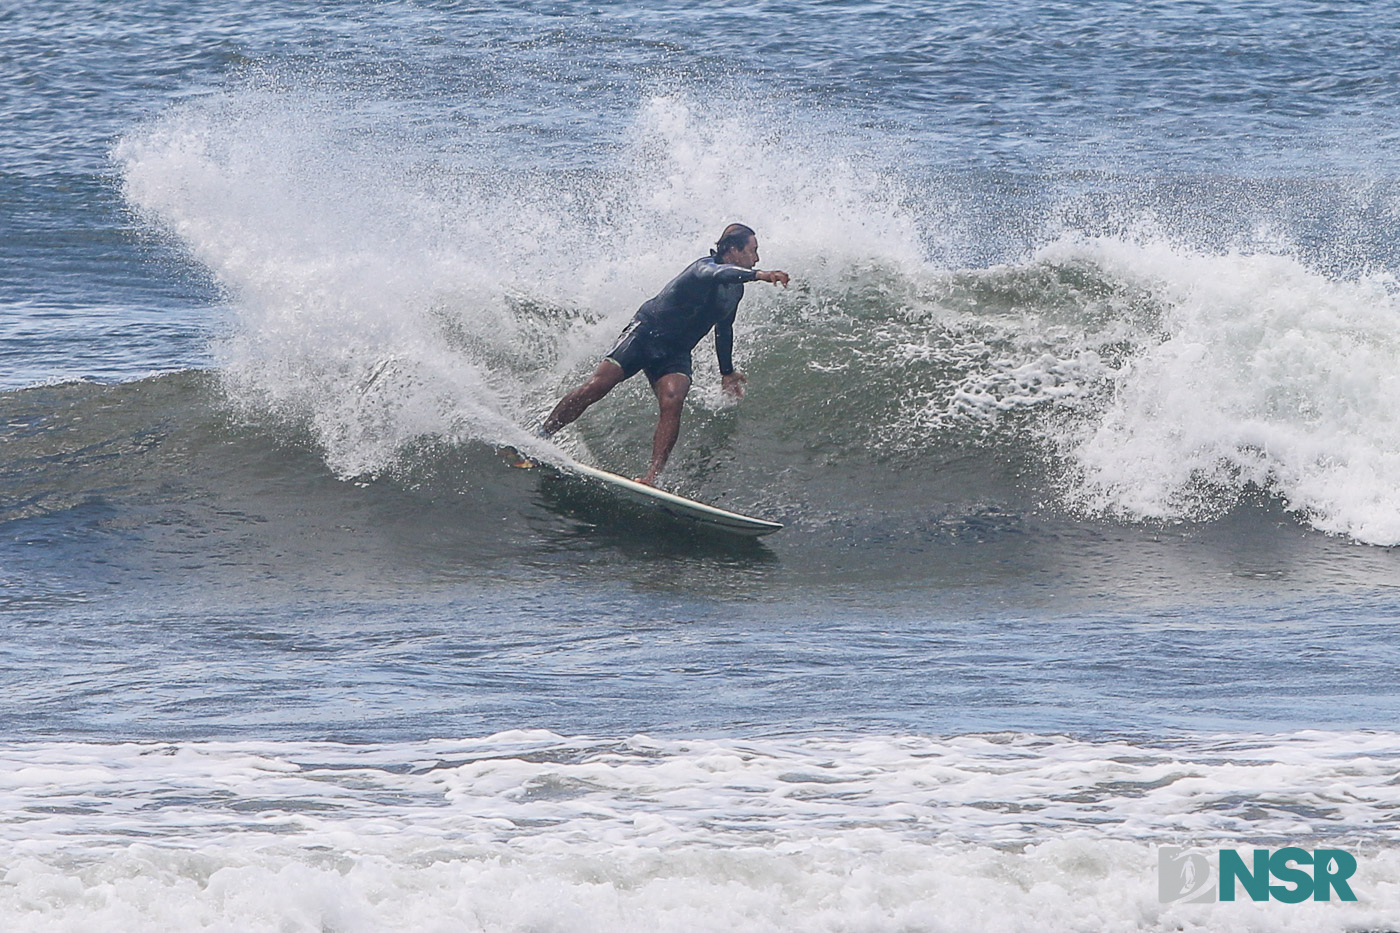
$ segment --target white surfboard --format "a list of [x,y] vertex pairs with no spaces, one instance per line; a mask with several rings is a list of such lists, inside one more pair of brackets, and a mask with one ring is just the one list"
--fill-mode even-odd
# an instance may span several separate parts
[[672,516],[699,524],[708,528],[733,534],[756,537],[773,533],[784,528],[782,524],[729,511],[667,492],[606,471],[575,462],[555,465],[561,471],[570,472],[606,484],[641,504],[658,509]]

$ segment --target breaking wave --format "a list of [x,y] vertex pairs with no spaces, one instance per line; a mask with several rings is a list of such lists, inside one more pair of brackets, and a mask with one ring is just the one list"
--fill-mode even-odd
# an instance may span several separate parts
[[[713,362],[702,344],[687,436],[672,474],[683,489],[702,492],[717,463],[753,460],[758,484],[795,460],[809,466],[874,459],[884,469],[933,474],[955,452],[973,449],[1036,463],[1036,483],[1056,507],[1122,521],[1210,520],[1260,491],[1320,530],[1372,544],[1400,544],[1400,424],[1391,401],[1400,350],[1393,326],[1400,304],[1391,276],[1323,273],[1288,248],[1203,247],[1159,234],[1055,232],[1020,260],[977,268],[950,268],[929,260],[947,202],[863,156],[860,142],[823,128],[774,131],[762,117],[672,93],[643,100],[627,133],[589,170],[556,171],[480,158],[472,139],[353,118],[369,104],[341,91],[242,88],[181,107],[126,137],[115,150],[128,200],[218,276],[235,311],[235,328],[215,347],[223,392],[244,415],[308,429],[333,471],[348,478],[401,468],[424,441],[514,443],[550,455],[522,430],[590,367],[636,307],[735,218],[760,230],[765,264],[794,274],[792,290],[752,286],[741,312],[738,357],[754,379],[741,416],[729,410],[710,379]],[[570,453],[616,464],[644,445],[651,417],[643,391],[629,387],[606,418],[592,413],[563,441]]]

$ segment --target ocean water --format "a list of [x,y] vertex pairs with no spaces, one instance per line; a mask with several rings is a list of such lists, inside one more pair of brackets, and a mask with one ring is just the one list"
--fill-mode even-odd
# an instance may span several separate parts
[[[0,837],[0,930],[13,931],[1375,931],[1400,929],[1400,478],[1400,4],[1323,2],[898,2],[818,0],[648,4],[31,0],[0,5]],[[714,537],[660,520],[582,483],[503,465],[499,444],[638,473],[648,452],[655,405],[636,379],[547,445],[522,430],[594,366],[635,309],[736,219],[759,230],[764,267],[789,271],[792,287],[749,286],[737,322],[736,359],[750,378],[746,400],[726,401],[704,342],[668,488],[787,524],[760,542]],[[1289,847],[1351,852],[1356,901],[1161,903],[1158,851]]]

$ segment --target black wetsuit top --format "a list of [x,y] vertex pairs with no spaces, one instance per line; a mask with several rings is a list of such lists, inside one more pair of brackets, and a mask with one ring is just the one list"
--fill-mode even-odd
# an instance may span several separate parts
[[635,314],[628,331],[635,329],[636,337],[655,348],[659,356],[688,354],[712,328],[715,332],[715,346],[721,374],[726,376],[734,371],[732,363],[733,325],[744,284],[756,280],[756,271],[739,266],[719,263],[713,255],[695,261],[666,285],[658,295],[644,303]]

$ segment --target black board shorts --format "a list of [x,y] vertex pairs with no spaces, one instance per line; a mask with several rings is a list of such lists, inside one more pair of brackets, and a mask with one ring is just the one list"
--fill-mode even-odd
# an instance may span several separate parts
[[616,344],[606,357],[621,367],[625,378],[629,378],[639,372],[644,372],[653,385],[663,376],[675,373],[693,377],[693,364],[690,350],[678,350],[664,345],[649,332],[639,327],[639,322],[633,321],[621,334]]

